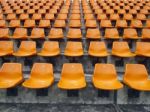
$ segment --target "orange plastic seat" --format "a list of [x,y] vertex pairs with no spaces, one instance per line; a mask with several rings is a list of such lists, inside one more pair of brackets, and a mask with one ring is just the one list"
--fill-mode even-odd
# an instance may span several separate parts
[[91,20],[95,19],[93,14],[85,14],[84,17],[85,20]]
[[29,15],[24,13],[22,14],[20,14],[19,18],[20,20],[24,20],[29,19]]
[[81,89],[85,87],[86,87],[86,82],[83,69],[82,64],[78,63],[65,63],[63,66],[61,76],[61,78],[58,83],[58,88],[70,90],[77,89]]
[[13,14],[13,10],[12,9],[8,9],[4,11],[4,14]]
[[27,88],[37,89],[42,88],[47,88],[52,85],[52,84],[54,81],[53,67],[52,64],[44,63],[35,63],[33,66],[33,67],[30,74],[30,78],[25,81],[22,85]]
[[14,28],[19,27],[21,26],[20,21],[21,20],[11,20],[9,24],[9,27],[16,27]]
[[81,18],[80,14],[71,14],[70,16],[70,20],[80,20]]
[[4,20],[0,20],[0,28],[2,28],[6,27],[6,21]]
[[127,42],[123,42],[115,41],[114,43],[113,41],[112,54],[112,55],[120,57],[134,57],[135,55],[135,54],[131,52],[129,46]]
[[149,57],[150,57],[150,46],[149,48],[150,44],[149,42],[136,42],[136,52],[135,50],[136,55],[140,56]]
[[110,20],[119,20],[120,18],[118,14],[110,14]]
[[137,10],[133,9],[130,9],[129,12],[131,14],[137,14]]
[[90,44],[89,48],[88,53],[90,56],[99,57],[105,57],[109,55],[107,51],[107,50],[106,46],[104,42],[96,41],[91,41]]
[[127,27],[127,23],[126,20],[117,20],[116,25],[116,27],[123,28]]
[[26,39],[28,37],[27,34],[27,29],[23,28],[16,28],[12,37],[12,38],[17,39]]
[[51,29],[48,35],[48,38],[53,39],[60,39],[64,37],[62,29],[58,28],[51,28]]
[[90,39],[100,39],[101,38],[101,34],[99,30],[100,29],[94,28],[96,29],[90,28],[88,29],[87,30],[86,37]]
[[6,18],[8,20],[18,19],[16,17],[16,14],[8,14]]
[[28,9],[27,12],[29,14],[34,14],[35,13],[35,9]]
[[97,19],[98,21],[99,19],[99,21],[104,19],[108,19],[107,15],[105,14],[98,14]]
[[145,91],[150,91],[150,80],[148,78],[148,74],[146,69],[144,65],[140,64],[126,64],[125,73],[123,78],[123,82],[131,88],[136,90]]
[[32,19],[37,20],[43,19],[42,18],[41,14],[35,13],[34,13],[32,17]]
[[20,63],[4,63],[1,68],[0,71],[1,75],[0,76],[0,88],[2,89],[11,88],[16,86],[22,82],[23,80],[22,67]]
[[108,28],[105,30],[105,35],[103,36],[107,39],[119,39],[119,37],[120,39],[119,34],[116,28]]
[[64,54],[66,55],[64,56],[69,56],[73,57],[82,56],[83,55],[83,51],[82,44],[81,42],[74,42],[71,41],[67,42],[66,48]]
[[81,21],[79,20],[70,20],[69,24],[69,28],[70,27],[78,28],[81,27]]
[[124,14],[123,17],[124,20],[132,20],[133,19],[133,15],[128,13],[126,14]]
[[67,38],[74,39],[78,39],[82,38],[81,30],[80,29],[70,28],[67,35]]
[[9,29],[7,28],[0,28],[0,38],[9,38]]
[[112,9],[107,9],[106,12],[106,14],[113,14],[114,12],[114,10]]
[[140,14],[140,13],[136,15],[136,19],[141,20],[146,20],[146,18],[145,14]]
[[3,56],[12,55],[13,51],[13,41],[0,41],[0,56]]
[[39,25],[38,27],[43,28],[47,28],[51,26],[50,23],[50,21],[48,20],[40,20]]
[[118,12],[118,14],[125,14],[126,12],[126,10],[124,9],[119,9]]
[[111,21],[109,20],[101,20],[100,27],[105,28],[111,28],[112,26]]
[[24,13],[24,10],[22,9],[17,9],[16,12],[16,14],[20,14]]
[[92,81],[95,87],[99,89],[106,90],[117,90],[123,88],[123,84],[120,82],[119,81],[117,78],[117,73],[115,68],[114,65],[110,64],[96,64],[95,67],[92,79]]
[[142,39],[150,39],[150,29],[146,28],[147,29],[142,29]]
[[142,28],[143,26],[142,22],[139,20],[132,20],[131,23],[130,27],[131,26],[133,28]]
[[40,14],[45,14],[46,12],[46,10],[44,9],[39,9],[38,12]]
[[149,28],[150,28],[150,20],[147,20],[146,22],[146,26],[144,27]]
[[70,12],[73,14],[80,14],[80,10],[74,9]]
[[38,53],[38,55],[43,56],[45,56],[50,57],[59,55],[60,53],[59,43],[56,41],[45,41],[41,51]]
[[59,28],[64,28],[66,25],[65,20],[55,20],[54,25],[54,27]]
[[31,31],[31,36],[28,37],[34,39],[44,38],[45,36],[44,29],[42,28],[33,28],[32,33]]
[[24,27],[29,28],[35,27],[36,26],[35,21],[36,20],[32,20],[28,19],[30,20],[25,20],[24,25]]
[[123,38],[126,39],[138,39],[138,35],[137,34],[136,29],[128,28],[130,29],[124,29],[124,31]]
[[66,20],[67,18],[67,14],[58,14],[57,19],[60,20]]
[[96,28],[97,26],[96,20],[86,20],[85,26],[88,28]]
[[54,20],[55,19],[54,14],[48,14],[50,13],[46,14],[45,15],[45,19],[50,20]]
[[0,20],[3,20],[4,19],[4,15],[2,14],[0,14]]
[[22,41],[20,46],[18,50],[12,54],[15,56],[22,57],[31,56],[36,54],[36,43],[33,41]]

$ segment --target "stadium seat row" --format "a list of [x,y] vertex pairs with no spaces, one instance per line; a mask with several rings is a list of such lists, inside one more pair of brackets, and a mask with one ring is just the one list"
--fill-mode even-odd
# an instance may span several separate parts
[[[0,41],[0,56],[14,55],[15,56],[24,57],[36,55],[36,54],[40,56],[48,56],[48,57],[60,55],[60,51],[59,44],[57,41],[45,41],[41,50],[37,54],[36,47],[36,42],[32,41],[22,41],[18,50],[16,51],[13,50],[13,42],[11,41]],[[120,57],[128,57],[141,56],[150,57],[150,43],[148,42],[137,42],[136,45],[136,49],[135,53],[131,52],[127,42],[122,42],[117,41],[113,42],[113,43],[111,55],[112,53],[112,55]],[[105,57],[109,55],[110,55],[110,53],[108,53],[106,46],[104,42],[96,41],[91,41],[90,44],[89,48],[88,53],[90,56],[99,57]],[[78,42],[68,41],[64,52],[64,55],[67,56],[75,57],[82,56],[84,55],[84,51],[82,46],[82,42]]]
[[[35,63],[31,71],[29,79],[28,79],[23,82],[24,78],[23,79],[22,66],[20,63],[4,63],[1,68],[0,71],[1,75],[0,76],[0,88],[11,88],[16,86],[22,83],[23,86],[27,88],[37,89],[42,88],[46,88],[52,85],[54,81],[53,67],[52,64],[46,63]],[[123,88],[123,84],[117,79],[117,73],[113,64],[96,64],[95,67],[92,78],[92,81],[95,87],[99,89],[108,90],[117,90]],[[69,90],[77,89],[81,89],[86,87],[86,82],[84,72],[82,65],[83,64],[77,63],[65,63],[62,68],[61,77],[58,83],[58,88]],[[150,91],[150,81],[148,78],[148,74],[146,69],[144,65],[138,64],[126,64],[125,72],[123,78],[123,82],[130,87],[137,90],[144,91]]]
[[[20,21],[22,20],[10,20],[10,22],[8,22],[5,20],[0,20],[0,27],[4,28],[7,27],[11,27],[15,28],[20,27],[31,28],[35,27],[48,28],[52,27],[59,28],[63,28],[67,27],[67,24],[65,20],[61,20],[57,19],[54,21],[54,26],[53,24],[51,27],[51,23],[53,23],[53,22],[50,22],[50,20],[42,19],[38,21],[40,22],[35,22],[37,21],[30,19],[28,19],[23,22]],[[100,25],[99,23],[98,25],[96,20],[86,20],[84,24],[85,27],[88,28],[98,28],[96,27],[100,26],[100,28],[114,28],[112,27],[121,28],[143,28],[147,27],[145,28],[150,28],[150,20],[147,20],[145,25],[144,23],[143,23],[139,20],[132,20],[131,23],[129,23],[125,20],[119,20],[119,19],[115,21],[113,20],[114,21],[108,20],[101,20]],[[79,28],[84,25],[81,25],[81,20],[72,19],[74,20],[70,20],[68,26],[71,27]]]
[[[34,39],[45,39],[45,37],[47,37],[50,39],[64,39],[62,38],[67,37],[69,39],[82,39],[83,36],[82,35],[81,29],[71,28],[70,27],[66,36],[65,36],[63,32],[63,29],[59,28],[51,28],[47,36],[45,34],[45,32],[43,28],[33,28],[31,31],[30,37],[28,34],[28,30],[25,28],[16,28],[11,37],[10,32],[11,31],[7,28],[0,28],[0,38],[3,39],[29,39],[27,38]],[[142,33],[141,37],[139,37],[137,32],[136,29],[130,28],[126,28],[128,29],[124,29],[123,38],[124,39],[150,39],[150,29],[145,28],[145,29],[142,30]],[[118,32],[117,28],[106,28],[105,31],[104,38],[109,39],[120,39],[121,37]],[[103,37],[99,29],[95,28],[95,29],[88,28],[86,32],[86,37],[90,39],[99,39]]]

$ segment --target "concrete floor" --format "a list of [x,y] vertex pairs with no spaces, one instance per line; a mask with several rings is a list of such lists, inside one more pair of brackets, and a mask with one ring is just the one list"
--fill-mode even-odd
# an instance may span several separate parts
[[115,105],[111,104],[105,105],[58,105],[42,104],[13,104],[9,103],[11,104],[0,104],[0,112],[150,112],[150,105]]

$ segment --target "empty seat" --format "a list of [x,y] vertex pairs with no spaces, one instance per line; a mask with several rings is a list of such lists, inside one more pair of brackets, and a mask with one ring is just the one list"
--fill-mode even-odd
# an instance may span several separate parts
[[113,41],[112,54],[112,55],[120,57],[134,57],[135,55],[135,54],[131,52],[129,46],[127,42],[121,42],[117,41],[119,42],[116,41],[114,43]]
[[33,28],[33,30],[31,32],[31,36],[29,36],[30,38],[35,39],[44,38],[45,36],[44,29],[42,28]]
[[107,50],[106,46],[104,42],[96,41],[91,41],[90,44],[89,48],[88,53],[90,56],[99,57],[105,57],[109,55],[107,51]]
[[81,27],[81,21],[79,20],[70,20],[69,24],[69,28],[70,27],[78,28]]
[[81,89],[85,87],[86,87],[86,82],[83,69],[82,64],[78,63],[65,63],[63,66],[61,74],[61,77],[59,82],[58,85],[59,88],[64,89],[70,90],[77,89]]
[[123,88],[123,84],[121,84],[117,78],[117,73],[115,68],[114,65],[110,64],[96,64],[95,67],[92,79],[92,81],[95,87],[99,89],[108,90],[117,90]]
[[149,42],[137,42],[136,45],[136,52],[135,50],[136,55],[140,56],[149,57],[150,57],[150,46],[149,48],[150,44]]
[[65,56],[69,56],[73,57],[82,56],[83,55],[83,51],[82,44],[81,42],[75,42],[69,41],[68,43],[67,41],[66,50],[65,48],[64,54]]
[[27,37],[27,29],[23,28],[16,28],[13,34],[12,38],[17,39],[27,39],[28,35]]
[[34,13],[32,17],[32,19],[37,20],[43,19],[42,18],[41,14],[35,13]]
[[45,14],[45,18],[44,19],[50,20],[54,20],[55,19],[54,14],[47,13],[49,14]]
[[137,34],[136,29],[128,28],[129,29],[124,29],[123,38],[126,39],[138,39],[138,35]]
[[132,20],[133,19],[133,15],[128,13],[126,14],[124,14],[123,17],[124,20]]
[[146,69],[144,65],[140,64],[126,64],[125,73],[123,78],[123,82],[127,85],[133,89],[143,91],[150,91],[150,80],[148,78],[148,74]]
[[86,20],[85,26],[88,28],[93,28],[97,27],[97,25],[96,20]]
[[150,39],[150,29],[142,29],[142,39]]
[[0,38],[9,38],[9,29],[7,28],[0,28]]
[[24,25],[24,27],[31,28],[36,26],[35,20],[32,20],[28,19],[30,20],[25,20]]
[[66,20],[67,18],[67,14],[58,14],[57,19],[60,20]]
[[65,20],[56,20],[54,23],[54,27],[59,28],[64,28],[66,25]]
[[41,50],[38,54],[38,55],[43,56],[51,57],[52,56],[56,56],[60,54],[60,52],[59,43],[56,41],[45,41]]
[[73,14],[80,14],[80,10],[76,10],[74,9],[70,12]]
[[14,28],[19,27],[21,26],[20,21],[21,20],[11,20],[9,24],[9,27],[16,27]]
[[38,27],[45,28],[51,27],[50,26],[50,21],[48,20],[40,20]]
[[36,42],[32,41],[22,41],[19,48],[16,52],[13,53],[14,56],[22,57],[31,56],[36,54]]
[[78,39],[82,38],[81,30],[80,29],[70,28],[67,35],[67,38],[74,39]]
[[85,20],[91,20],[95,19],[93,14],[85,14],[84,17]]
[[52,84],[54,81],[53,67],[52,64],[44,63],[35,63],[32,68],[30,75],[30,78],[25,81],[22,85],[27,88],[37,89],[42,88],[47,88],[52,85]]
[[81,19],[80,14],[71,14],[70,16],[70,20],[80,20]]
[[92,29],[94,28],[91,28],[87,29],[86,37],[90,39],[100,39],[101,38],[101,34],[98,28]]
[[103,36],[107,39],[119,39],[120,38],[119,35],[118,30],[115,28],[108,28],[105,30],[105,35]]
[[22,9],[17,9],[16,12],[16,14],[20,14],[24,13],[24,10]]
[[110,14],[110,20],[119,20],[120,18],[118,14]]
[[12,55],[13,51],[13,41],[0,41],[0,56],[3,56]]
[[6,21],[4,20],[0,20],[0,28],[3,28],[7,26],[6,23]]
[[4,15],[2,14],[0,14],[0,20],[3,20],[4,19]]
[[100,21],[101,20],[109,19],[108,18],[106,14],[98,14],[97,19],[98,20]]
[[16,17],[16,14],[8,14],[6,18],[8,20],[18,19]]
[[133,28],[142,28],[143,26],[142,22],[139,20],[132,20],[130,26]]
[[19,18],[20,20],[24,20],[29,19],[29,14],[23,13],[24,14],[20,14]]
[[0,76],[0,88],[5,88],[3,89],[10,88],[11,88],[16,86],[20,84],[23,80],[22,67],[20,63],[4,63],[1,68],[0,71],[1,75]]
[[28,9],[27,12],[29,14],[34,14],[35,13],[35,9]]
[[105,28],[111,28],[112,26],[111,21],[109,20],[101,20],[100,25],[100,27]]
[[141,20],[146,20],[146,18],[145,14],[140,14],[140,13],[136,15],[136,19]]
[[126,20],[117,20],[116,25],[116,27],[123,28],[127,27],[127,23]]
[[144,27],[149,28],[150,28],[150,20],[147,20],[146,22],[146,26]]
[[48,38],[53,39],[60,39],[64,37],[62,29],[58,28],[51,28],[51,29],[48,35]]

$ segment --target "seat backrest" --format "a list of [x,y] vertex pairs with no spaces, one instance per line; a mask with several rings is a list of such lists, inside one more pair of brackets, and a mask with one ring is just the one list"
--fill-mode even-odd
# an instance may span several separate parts
[[46,63],[35,63],[33,66],[32,70],[31,71],[31,77],[33,77],[37,79],[46,79],[46,80],[52,77],[54,77],[53,74],[53,68],[52,64]]
[[136,80],[134,81],[139,80],[144,80],[148,78],[148,74],[146,69],[144,65],[140,64],[126,64],[125,70],[124,79],[128,79],[133,81]]
[[22,51],[35,51],[36,49],[36,42],[32,41],[22,41],[19,49]]
[[95,67],[93,77],[97,78],[98,79],[104,80],[108,80],[111,79],[109,80],[116,79],[117,79],[117,75],[116,70],[113,64],[96,64]]
[[47,51],[52,50],[50,51],[54,50],[55,51],[57,49],[59,49],[59,43],[56,41],[45,41],[42,49],[43,49]]
[[0,51],[13,51],[13,41],[0,41]]
[[22,71],[22,65],[19,63],[4,63],[1,68],[0,71],[1,76],[0,77],[2,77],[12,79],[23,78]]
[[80,79],[78,78],[84,77],[84,73],[83,69],[82,64],[78,63],[65,63],[63,66],[62,70],[61,75],[62,78],[71,79],[75,80],[76,79]]

